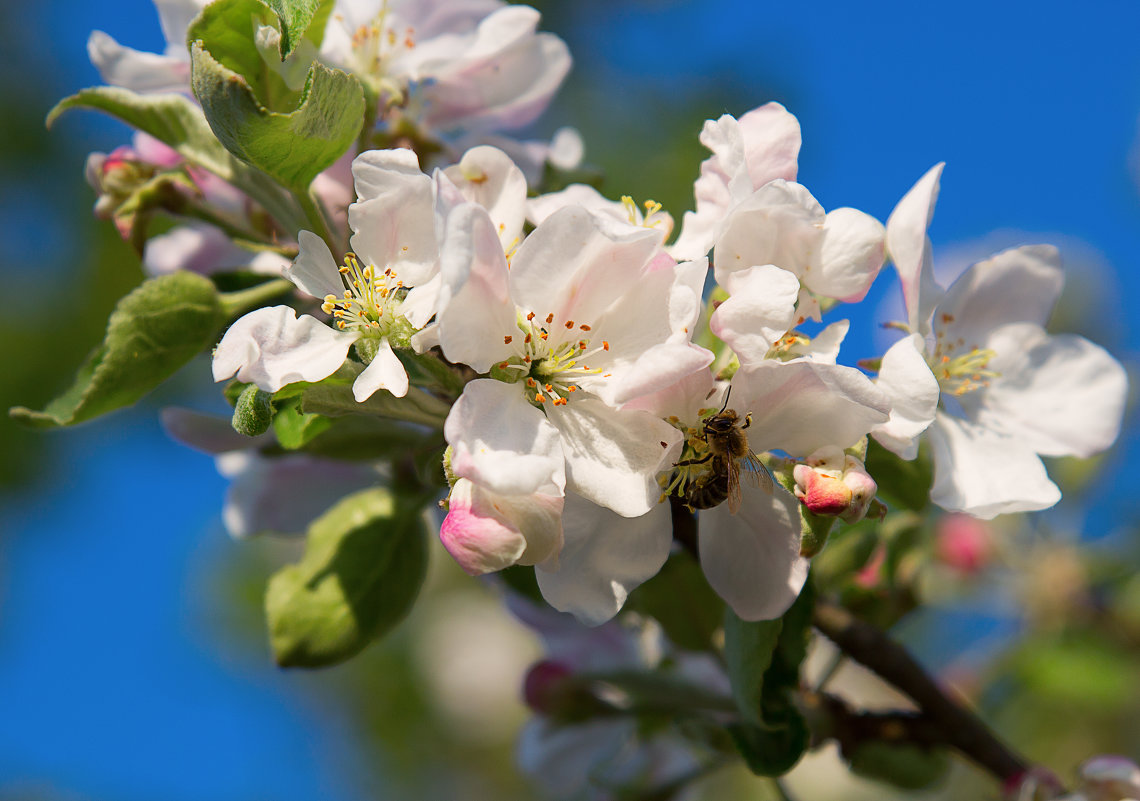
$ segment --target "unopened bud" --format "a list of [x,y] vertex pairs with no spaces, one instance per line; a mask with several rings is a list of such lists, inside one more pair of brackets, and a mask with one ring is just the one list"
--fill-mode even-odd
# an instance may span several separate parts
[[965,514],[952,513],[942,515],[936,525],[935,538],[937,558],[946,565],[965,574],[973,574],[980,570],[989,560],[991,553],[991,536],[988,523]]
[[546,660],[535,663],[530,667],[524,679],[523,690],[523,699],[527,706],[537,713],[548,716],[555,716],[572,686],[570,679],[572,672],[568,667],[558,662]]
[[121,146],[109,153],[90,153],[85,166],[85,176],[87,181],[97,194],[95,209],[96,216],[102,219],[110,219],[118,207],[130,197],[134,191],[154,177],[156,170],[154,166],[141,161],[138,153],[131,147]]
[[793,469],[796,495],[808,510],[817,515],[835,516],[849,523],[857,522],[863,518],[875,496],[877,486],[860,460],[836,447],[829,446],[818,450]]
[[255,385],[251,384],[246,386],[238,397],[235,406],[231,424],[235,431],[246,436],[257,436],[267,431],[273,420],[273,409],[271,403],[271,394],[264,392]]

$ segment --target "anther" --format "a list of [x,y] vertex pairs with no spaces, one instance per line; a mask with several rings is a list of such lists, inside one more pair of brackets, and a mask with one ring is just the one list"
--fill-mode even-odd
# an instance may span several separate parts
[[554,317],[553,313],[549,313],[545,319],[546,324],[551,324],[554,318]]
[[513,338],[511,335],[506,335],[508,336],[504,336],[504,344],[509,344],[511,343]]

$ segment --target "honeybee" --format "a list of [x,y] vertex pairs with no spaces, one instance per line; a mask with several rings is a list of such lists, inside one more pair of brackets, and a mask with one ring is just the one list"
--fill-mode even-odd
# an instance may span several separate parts
[[685,502],[694,509],[706,509],[714,507],[727,500],[730,512],[734,514],[739,510],[741,502],[741,464],[745,467],[744,474],[753,485],[770,494],[774,488],[774,480],[765,466],[751,449],[745,431],[751,424],[751,412],[741,419],[735,410],[727,408],[728,397],[723,408],[703,422],[702,435],[709,448],[710,454],[702,459],[679,462],[677,466],[710,462],[710,469],[702,479],[689,485],[685,492]]

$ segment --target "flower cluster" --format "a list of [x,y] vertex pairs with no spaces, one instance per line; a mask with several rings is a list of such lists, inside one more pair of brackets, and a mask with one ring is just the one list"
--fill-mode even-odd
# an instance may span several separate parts
[[[523,763],[543,774],[550,752],[589,742],[644,745],[633,762],[591,755],[619,784],[630,770],[674,780],[680,739],[649,736],[628,719],[585,721],[576,705],[618,714],[658,685],[622,684],[623,702],[596,692],[594,670],[642,671],[686,689],[716,724],[731,693],[746,725],[794,731],[793,692],[810,614],[809,572],[834,531],[873,531],[861,561],[838,556],[816,573],[871,587],[889,547],[873,528],[907,496],[912,517],[930,500],[960,521],[1049,508],[1061,498],[1040,457],[1093,455],[1111,446],[1119,431],[1128,382],[1118,361],[1085,338],[1045,330],[1064,279],[1059,252],[1048,244],[1017,247],[973,265],[945,289],[935,282],[929,233],[943,169],[937,164],[903,195],[885,223],[853,207],[826,210],[797,178],[802,133],[796,117],[777,102],[705,122],[698,138],[708,151],[674,238],[674,216],[657,202],[609,197],[571,178],[583,152],[578,134],[565,128],[548,143],[510,138],[543,112],[571,65],[565,44],[538,29],[536,10],[495,0],[338,0],[334,3],[170,0],[158,4],[168,48],[160,55],[133,50],[96,31],[88,51],[108,84],[63,102],[108,110],[140,129],[132,144],[87,160],[97,211],[137,246],[151,279],[122,305],[81,386],[33,418],[69,424],[134,400],[204,347],[235,411],[232,424],[176,409],[163,416],[173,436],[217,456],[220,469],[234,481],[224,518],[233,535],[309,532],[306,560],[274,577],[267,599],[275,653],[283,666],[344,660],[400,619],[414,600],[423,573],[422,512],[439,504],[432,524],[447,552],[468,575],[501,574],[517,611],[554,644],[528,682],[528,701],[543,718],[528,730]],[[901,336],[874,360],[841,359],[850,319],[888,263],[898,275],[907,319],[885,322]],[[715,610],[713,627],[679,628],[638,588],[684,559]],[[742,645],[765,642],[775,689],[731,665]],[[376,561],[362,578],[344,567],[362,558],[350,541]],[[955,545],[946,561],[974,565],[982,558]],[[648,659],[631,631],[662,643]],[[162,212],[175,226],[155,236],[148,225]],[[378,607],[359,616],[361,597]]]

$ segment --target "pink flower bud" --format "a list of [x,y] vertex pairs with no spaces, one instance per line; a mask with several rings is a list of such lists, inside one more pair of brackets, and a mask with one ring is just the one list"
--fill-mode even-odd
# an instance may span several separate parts
[[935,538],[937,558],[948,566],[965,574],[974,574],[986,565],[991,555],[991,537],[989,527],[986,522],[965,514],[954,513],[942,515],[937,522]]
[[795,466],[792,473],[796,483],[795,494],[813,514],[837,516],[849,523],[857,522],[864,517],[877,492],[877,485],[867,472],[860,460],[834,447],[825,447],[813,453],[804,463]]
[[561,706],[560,702],[565,694],[568,679],[572,674],[570,668],[559,662],[545,660],[532,664],[525,677],[523,687],[523,699],[527,706],[537,713],[549,716],[553,716]]

